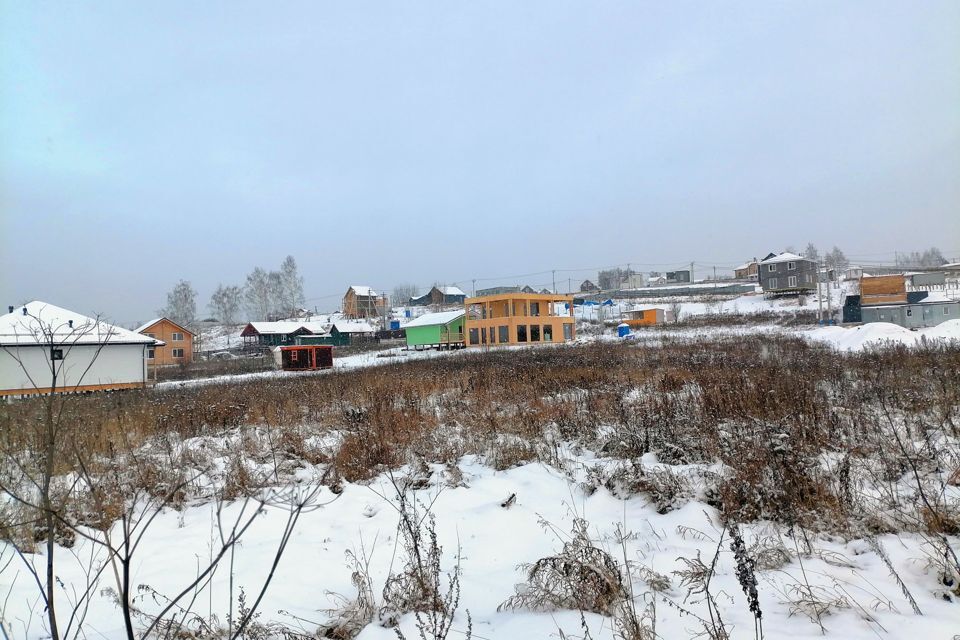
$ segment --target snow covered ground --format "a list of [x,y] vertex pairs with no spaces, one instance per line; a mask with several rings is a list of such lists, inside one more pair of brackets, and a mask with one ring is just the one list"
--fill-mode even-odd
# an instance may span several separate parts
[[[452,572],[459,548],[462,592],[452,638],[463,637],[468,609],[475,638],[504,640],[583,636],[580,614],[574,611],[497,610],[526,578],[519,566],[559,552],[569,538],[574,516],[587,520],[592,542],[631,567],[631,585],[639,611],[651,606],[658,638],[690,638],[703,631],[695,616],[710,617],[702,595],[689,594],[676,573],[699,556],[707,565],[720,549],[711,588],[732,638],[754,638],[754,622],[736,575],[736,562],[714,508],[695,499],[664,514],[642,494],[621,500],[606,489],[586,490],[589,467],[622,463],[565,451],[562,469],[533,463],[498,473],[471,457],[461,460],[462,481],[452,482],[444,466],[434,465],[428,484],[416,494],[424,504],[431,504],[443,553],[442,570]],[[958,604],[944,600],[920,539],[910,535],[883,535],[877,539],[923,614],[917,616],[877,551],[865,542],[812,536],[812,550],[773,524],[760,523],[741,529],[748,547],[774,549],[770,566],[756,572],[763,625],[767,638],[949,638],[960,629]],[[390,571],[400,564],[392,486],[384,475],[367,485],[346,484],[338,497],[324,487],[318,499],[325,505],[303,515],[260,609],[263,621],[279,621],[309,631],[329,618],[325,610],[337,605],[336,593],[348,598],[356,596],[346,555],[369,556],[369,571],[377,598]],[[172,595],[209,555],[215,535],[211,505],[200,504],[160,515],[143,542],[133,581]],[[235,589],[244,588],[249,597],[266,577],[287,516],[283,507],[267,508],[238,548],[233,568]],[[4,617],[16,638],[44,638],[36,587],[14,563],[3,570]],[[98,588],[90,604],[82,637],[110,640],[125,637],[112,599]],[[230,572],[224,566],[194,605],[195,613],[224,620],[228,609]],[[70,558],[60,561],[61,578],[68,589],[85,584],[88,557],[98,557],[88,542],[78,541]],[[614,639],[611,618],[589,613],[583,616],[593,639]],[[395,640],[395,632],[373,621],[359,636],[360,640]],[[417,636],[412,614],[401,617],[400,627],[409,639]],[[824,605],[818,616],[802,596],[807,589]],[[229,504],[220,516],[229,523],[243,505]],[[694,478],[705,469],[674,466],[674,471]],[[651,454],[641,462],[648,472],[662,467]],[[300,473],[306,485],[316,480],[310,468]],[[507,509],[500,505],[513,493],[517,501]],[[104,576],[101,587],[112,586],[112,576]],[[146,598],[141,605],[150,611],[155,606]]]

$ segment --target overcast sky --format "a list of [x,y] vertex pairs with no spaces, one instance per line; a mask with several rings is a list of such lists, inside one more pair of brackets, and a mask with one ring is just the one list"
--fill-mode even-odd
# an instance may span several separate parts
[[[469,292],[471,280],[631,263],[646,270],[696,261],[702,275],[789,245],[841,246],[854,260],[892,260],[894,251],[939,246],[949,258],[960,257],[960,2],[573,2],[57,2],[0,1],[0,297],[4,305],[39,299],[127,324],[152,317],[177,279],[189,279],[200,293],[201,314],[217,283],[241,284],[252,267],[277,268],[287,253],[297,257],[310,306],[334,310],[348,284],[366,284],[389,290],[398,282],[459,283]],[[518,281],[550,286],[552,274],[479,281],[477,287]],[[558,288],[596,275],[588,271],[557,271]]]

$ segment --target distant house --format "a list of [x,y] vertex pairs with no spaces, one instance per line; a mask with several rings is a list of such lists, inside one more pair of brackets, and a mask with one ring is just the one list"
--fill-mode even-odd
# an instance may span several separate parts
[[[624,288],[625,283],[631,282],[636,282],[636,280],[630,280],[635,276],[641,276],[643,275],[631,269],[613,268],[615,269],[604,270],[598,271],[598,285],[601,290],[608,291]],[[629,286],[625,288],[638,288],[644,286],[644,281],[638,286]]]
[[817,286],[817,280],[818,266],[816,262],[790,252],[784,252],[778,255],[766,258],[759,263],[759,281],[764,293],[776,295],[791,294],[797,294],[815,290]]
[[691,274],[689,270],[679,270],[665,273],[667,283],[691,283]]
[[860,296],[861,306],[887,305],[894,304],[905,304],[907,300],[906,278],[901,272],[900,274],[877,276],[869,276],[865,275],[860,278]]
[[754,259],[739,266],[734,269],[734,275],[735,279],[743,280],[758,281],[759,262],[755,257]]
[[461,310],[436,313],[422,315],[404,326],[406,333],[407,346],[417,349],[434,347],[439,348],[459,347],[464,346],[464,325],[465,311]]
[[[148,380],[146,363],[148,349],[162,346],[164,342],[40,301],[34,301],[22,306],[10,307],[7,314],[0,316],[0,396],[15,396],[64,392],[79,392],[144,387]],[[55,387],[53,377],[54,370],[57,374]]]
[[599,287],[595,284],[589,280],[584,280],[580,285],[580,292],[587,293],[599,291]]
[[370,287],[366,286],[355,285],[350,287],[344,296],[342,306],[342,312],[345,317],[352,318],[368,318],[381,316],[387,305],[386,296],[382,296]]
[[[467,346],[486,346],[562,342],[573,340],[575,333],[572,296],[516,293],[498,295],[482,296],[466,299],[466,306],[469,311],[464,322],[464,328]],[[566,312],[560,313],[561,304],[566,304]]]
[[274,347],[295,344],[297,336],[304,335],[322,335],[328,333],[329,325],[324,323],[301,321],[285,321],[263,322],[249,322],[240,334],[245,347],[257,346],[262,347]]
[[413,306],[421,306],[432,305],[436,306],[453,305],[462,305],[466,297],[466,293],[457,287],[450,286],[438,287],[435,286],[427,293],[421,296],[415,297],[410,299],[409,304]]
[[340,321],[326,326],[324,332],[306,333],[298,334],[294,340],[295,344],[302,345],[318,345],[347,346],[376,341],[376,329],[367,322]]
[[657,324],[662,324],[665,320],[665,311],[661,308],[649,308],[647,309],[637,309],[626,312],[626,318],[624,321],[631,329],[646,326],[651,326]]
[[537,292],[534,288],[528,285],[524,285],[520,290],[521,293],[534,294],[538,293]]
[[499,286],[483,289],[479,289],[475,292],[477,297],[493,295],[500,295],[520,292],[520,286]]
[[167,344],[148,349],[147,360],[148,365],[160,366],[179,365],[189,364],[193,359],[195,334],[188,329],[165,317],[161,317],[150,321],[135,329],[135,333],[159,340]]

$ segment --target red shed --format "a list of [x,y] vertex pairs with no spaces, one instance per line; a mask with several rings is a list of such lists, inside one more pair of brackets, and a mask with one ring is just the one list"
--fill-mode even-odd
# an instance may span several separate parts
[[333,364],[333,347],[328,345],[300,345],[296,346],[286,346],[280,347],[281,355],[281,365],[283,370],[293,371],[314,370],[332,368]]

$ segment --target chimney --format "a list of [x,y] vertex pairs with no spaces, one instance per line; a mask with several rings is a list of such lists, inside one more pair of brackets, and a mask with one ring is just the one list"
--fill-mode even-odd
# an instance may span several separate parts
[[14,307],[15,306],[11,305],[9,306],[8,307],[8,313],[13,313],[14,309]]
[[28,311],[26,306],[24,306],[22,310],[22,314],[25,316],[28,315]]
[[73,321],[74,320],[70,319],[68,321],[68,327],[71,329],[73,329]]

